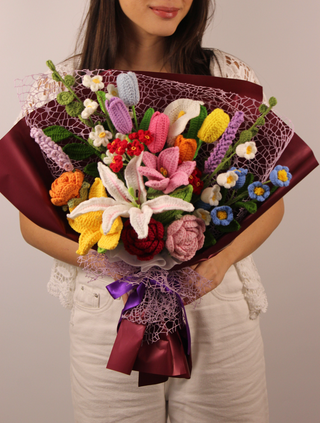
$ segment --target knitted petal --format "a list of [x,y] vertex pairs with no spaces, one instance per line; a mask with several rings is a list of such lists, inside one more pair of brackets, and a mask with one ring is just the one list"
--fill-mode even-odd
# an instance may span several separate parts
[[165,193],[163,194],[168,194],[172,192],[177,188],[183,185],[188,185],[189,183],[189,179],[187,174],[183,172],[177,171],[170,179],[170,181],[167,187],[163,192]]
[[154,169],[147,167],[140,167],[139,170],[140,174],[147,177],[149,178],[147,179],[159,181],[169,178],[165,178],[161,173]]
[[102,235],[101,234],[99,228],[97,231],[85,230],[82,232],[79,238],[79,247],[77,251],[77,254],[82,255],[86,255],[92,247],[93,246],[98,242]]
[[71,213],[67,215],[67,218],[75,219],[77,217],[86,213],[96,211],[105,210],[114,205],[115,201],[111,198],[105,198],[101,197],[103,198],[92,198],[79,204]]
[[136,232],[138,236],[138,239],[142,239],[147,237],[148,235],[148,225],[150,221],[153,211],[152,209],[144,204],[142,208],[141,209],[134,207],[133,206],[130,210],[130,222],[132,226]]
[[167,138],[170,122],[168,116],[164,114],[159,112],[155,112],[152,116],[150,121],[149,130],[154,139],[148,146],[149,150],[153,153],[160,152],[163,148],[165,144]]
[[160,172],[162,168],[168,171],[168,176],[174,175],[173,174],[177,171],[179,159],[179,148],[177,147],[171,147],[173,148],[168,148],[164,150],[159,154],[157,167]]
[[167,187],[170,181],[170,179],[169,178],[165,178],[161,180],[157,180],[153,179],[146,182],[145,185],[149,187],[160,191],[164,191]]
[[145,165],[146,166],[155,169],[157,168],[157,157],[153,154],[150,153],[146,151],[143,153],[143,157],[142,160]]
[[124,174],[128,189],[129,188],[133,188],[139,200],[140,204],[145,202],[147,198],[147,194],[141,173],[139,171],[143,155],[143,153],[138,156],[136,156],[132,159],[130,161],[125,169]]
[[128,202],[128,201],[132,202],[133,200],[132,196],[129,193],[127,189],[124,184],[110,168],[99,161],[98,165],[98,169],[101,179],[109,194],[118,202],[124,204]]
[[192,173],[194,170],[196,166],[196,162],[194,161],[185,161],[180,165],[179,165],[177,170],[180,172],[183,172],[187,174],[188,176],[189,177]]
[[104,234],[108,234],[116,218],[120,216],[125,217],[129,217],[129,212],[132,207],[130,203],[127,203],[127,205],[121,204],[114,205],[105,210],[102,217],[102,230]]
[[98,243],[98,246],[103,249],[112,250],[116,248],[119,242],[123,225],[122,220],[119,216],[113,223],[111,229],[107,235],[103,235],[100,230],[100,233],[101,237]]
[[194,210],[194,206],[190,203],[178,198],[171,197],[167,195],[163,195],[151,200],[150,200],[143,204],[142,209],[147,205],[147,206],[151,208],[154,214],[161,213],[164,211],[169,210],[181,210],[189,212],[191,212]]
[[89,199],[93,198],[94,197],[107,197],[106,191],[100,178],[95,178],[95,180],[90,189],[89,194]]

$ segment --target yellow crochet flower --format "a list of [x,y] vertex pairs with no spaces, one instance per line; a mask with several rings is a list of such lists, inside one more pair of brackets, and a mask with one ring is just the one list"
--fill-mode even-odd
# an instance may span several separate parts
[[[79,242],[79,249],[77,250],[77,254],[85,256],[96,242],[100,248],[111,250],[115,249],[118,245],[123,225],[121,217],[119,217],[114,221],[110,231],[105,236],[101,228],[103,210],[86,213],[73,219],[68,219],[69,224],[76,232],[80,233]],[[106,191],[100,178],[96,178],[89,192],[89,199],[95,197],[107,197]],[[74,209],[72,208],[70,212]]]
[[224,132],[228,126],[230,121],[230,117],[221,109],[217,108],[210,113],[205,119],[200,129],[197,134],[198,138],[207,143],[211,143],[216,141]]

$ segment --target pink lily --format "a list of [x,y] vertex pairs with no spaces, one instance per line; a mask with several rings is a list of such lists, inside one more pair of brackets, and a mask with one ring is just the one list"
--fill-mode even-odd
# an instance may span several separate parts
[[139,171],[141,175],[145,176],[149,179],[145,185],[158,190],[163,191],[164,194],[169,194],[182,185],[189,185],[189,178],[196,166],[196,161],[185,161],[179,165],[179,147],[172,147],[164,150],[160,153],[158,157],[148,152],[144,152],[143,157],[143,161],[146,166],[144,167],[139,167]]
[[147,195],[145,187],[143,183],[143,179],[138,170],[140,166],[143,153],[131,159],[124,172],[126,186],[111,169],[100,162],[98,164],[98,168],[101,180],[108,192],[113,198],[109,197],[94,197],[79,204],[67,217],[73,219],[83,214],[93,211],[103,210],[102,221],[102,228],[104,235],[109,232],[115,219],[119,216],[129,218],[132,226],[138,235],[139,239],[147,238],[148,232],[148,226],[152,215],[169,210],[180,210],[190,212],[194,211],[194,206],[190,203],[178,198],[174,198],[166,195],[160,196],[151,200],[147,200]]

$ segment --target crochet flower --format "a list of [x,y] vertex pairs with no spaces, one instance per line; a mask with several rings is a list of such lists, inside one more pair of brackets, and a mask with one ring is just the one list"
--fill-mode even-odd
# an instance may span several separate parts
[[201,208],[197,208],[193,213],[196,217],[202,219],[207,227],[210,223],[211,221],[211,216],[209,212],[209,211],[206,210]]
[[[122,219],[119,217],[114,221],[110,231],[105,236],[101,229],[103,211],[93,211],[81,215],[73,219],[68,219],[70,226],[77,232],[81,234],[79,238],[79,247],[76,254],[82,255],[86,255],[97,242],[99,247],[103,249],[112,250],[116,248],[119,242],[121,233],[123,226]],[[99,198],[107,196],[105,189],[100,179],[96,177],[95,181],[91,187],[89,193],[89,199],[97,197]]]
[[198,138],[207,143],[211,143],[216,141],[224,132],[228,126],[230,121],[230,117],[221,109],[217,108],[210,113],[205,119],[200,129],[197,134]]
[[83,104],[85,107],[86,108],[82,111],[81,116],[83,119],[87,119],[96,111],[98,107],[98,103],[90,99],[86,99]]
[[179,149],[180,155],[179,157],[181,161],[189,161],[193,160],[194,155],[197,149],[197,143],[195,139],[187,139],[182,136],[182,135],[178,135],[176,139],[174,145],[178,147]]
[[[117,153],[111,153],[110,150],[107,150],[105,156],[103,157],[103,161],[106,165],[110,165],[113,161],[114,157],[118,155]],[[122,157],[122,162],[124,158],[124,154]]]
[[226,226],[230,224],[233,219],[233,213],[231,207],[227,206],[221,206],[219,207],[215,207],[211,212],[211,216],[212,220],[215,225],[219,225]]
[[220,186],[216,184],[212,187],[209,187],[204,189],[201,195],[201,200],[205,203],[209,204],[212,206],[218,206],[219,202],[222,198],[222,195],[220,191]]
[[189,177],[189,184],[192,185],[193,189],[193,193],[197,195],[200,195],[202,191],[204,183],[197,175],[198,173],[198,169],[195,169],[191,175]]
[[79,192],[81,188],[84,178],[84,174],[78,169],[73,172],[65,172],[52,183],[49,193],[51,197],[51,202],[56,206],[60,206],[67,205],[68,201],[73,198],[79,198]]
[[118,173],[123,167],[123,160],[121,155],[116,155],[118,154],[114,155],[112,161],[109,166],[112,171],[116,173]]
[[229,169],[231,170],[229,171],[233,171],[238,175],[238,179],[234,187],[234,189],[238,189],[242,188],[245,183],[246,179],[246,176],[248,172],[248,169],[238,168],[233,167]]
[[254,182],[248,186],[248,193],[250,198],[258,201],[261,202],[265,201],[269,196],[270,194],[270,190],[269,186],[261,183],[262,182],[257,181],[255,182]]
[[172,147],[174,143],[177,136],[181,134],[185,129],[187,125],[190,120],[196,117],[200,114],[200,105],[205,104],[201,101],[197,101],[189,99],[178,99],[169,104],[165,109],[164,112],[169,118],[170,122],[170,126],[169,130],[167,144]]
[[219,174],[217,178],[217,183],[221,186],[228,189],[234,187],[235,187],[237,181],[239,177],[238,176],[235,171],[233,171],[229,170],[228,172]]
[[203,245],[205,237],[204,238],[205,225],[204,221],[193,215],[184,215],[181,219],[177,220],[170,224],[167,230],[166,248],[172,256],[182,261],[189,261]]
[[138,259],[142,261],[146,261],[151,260],[154,256],[158,254],[163,250],[164,246],[164,228],[162,224],[151,218],[149,223],[148,230],[148,235],[143,239],[139,239],[137,234],[131,225],[129,220],[126,221],[124,227],[121,238],[123,242],[125,248],[131,255],[136,255]]
[[125,105],[121,99],[117,97],[113,97],[109,100],[106,100],[105,104],[106,108],[115,127],[118,132],[126,134],[131,132],[132,128],[132,121],[128,111]]
[[114,198],[93,198],[83,202],[70,213],[67,217],[74,219],[74,218],[90,211],[103,211],[102,224],[103,233],[108,234],[114,221],[119,215],[130,219],[130,223],[138,235],[139,239],[147,238],[148,232],[148,226],[152,215],[169,210],[180,210],[190,212],[194,210],[193,205],[181,199],[172,197],[165,195],[147,201],[147,195],[142,176],[138,172],[141,162],[143,153],[131,159],[124,172],[124,175],[127,187],[125,185],[109,167],[99,162],[98,168],[101,179],[108,192]]
[[149,126],[149,131],[153,138],[153,141],[149,143],[148,148],[152,153],[156,153],[161,152],[163,148],[167,139],[170,122],[168,117],[165,113],[156,112],[152,115]]
[[141,154],[144,150],[144,146],[137,140],[133,140],[132,143],[128,143],[127,150],[127,154],[130,156],[137,156]]
[[109,100],[113,97],[118,97],[118,90],[114,84],[108,84],[107,87],[106,99]]
[[257,151],[257,148],[255,142],[251,141],[238,145],[236,148],[236,153],[239,157],[248,159],[249,160],[253,159],[254,158]]
[[112,134],[110,131],[106,131],[102,125],[96,125],[94,129],[94,132],[90,132],[89,137],[93,141],[93,145],[96,147],[100,147],[102,145],[106,147],[109,143],[109,140],[112,139]]
[[272,171],[270,174],[270,179],[273,185],[279,187],[285,187],[289,185],[291,178],[292,180],[292,175],[289,171],[289,168],[285,166],[277,165]]
[[154,138],[151,134],[149,130],[143,131],[145,130],[138,130],[140,131],[129,134],[129,139],[132,140],[137,139],[141,142],[147,146],[151,143],[153,142]]
[[178,166],[179,160],[179,147],[172,147],[164,150],[160,153],[158,157],[148,152],[144,152],[143,157],[143,161],[146,166],[139,169],[140,174],[147,177],[149,179],[146,183],[146,185],[157,190],[163,191],[164,194],[169,194],[182,185],[189,185],[189,177],[192,173],[197,163],[193,161],[184,162]]
[[98,75],[97,75],[92,78],[88,75],[85,75],[82,80],[82,84],[86,87],[91,89],[91,91],[95,92],[99,90],[104,88],[104,84],[102,81],[102,76]]
[[137,79],[136,74],[132,72],[122,73],[117,76],[117,84],[119,96],[127,107],[134,106],[138,103],[140,99],[139,88]]

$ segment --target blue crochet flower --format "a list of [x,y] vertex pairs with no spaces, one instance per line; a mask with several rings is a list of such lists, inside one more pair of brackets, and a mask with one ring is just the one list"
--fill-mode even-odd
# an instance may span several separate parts
[[126,73],[122,73],[117,76],[117,84],[118,92],[119,96],[127,107],[135,106],[139,101],[140,98],[139,89],[137,78],[135,73],[131,72]]
[[211,212],[211,216],[212,220],[215,225],[219,225],[226,226],[230,224],[233,219],[233,213],[231,207],[227,206],[221,206],[219,207],[215,207]]
[[250,198],[258,201],[261,202],[265,201],[269,196],[270,194],[270,189],[268,185],[265,185],[258,181],[254,182],[248,186],[248,193]]
[[242,188],[245,183],[246,179],[246,176],[248,172],[248,169],[238,168],[232,167],[230,170],[235,172],[238,176],[238,179],[235,186],[234,185],[234,189],[238,189]]
[[209,211],[213,208],[212,207],[209,203],[206,203],[199,199],[195,204],[195,209],[201,208],[205,210]]
[[277,165],[274,169],[270,174],[270,179],[273,185],[279,187],[284,187],[288,186],[292,177],[291,173],[289,172],[289,168],[285,166]]

